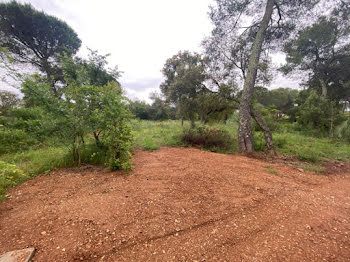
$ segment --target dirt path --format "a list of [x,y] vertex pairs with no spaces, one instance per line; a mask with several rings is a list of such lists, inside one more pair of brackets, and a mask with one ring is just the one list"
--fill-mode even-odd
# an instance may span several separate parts
[[[36,178],[13,189],[11,193],[12,197],[0,204],[0,253],[33,245],[37,250],[34,261],[315,261],[350,261],[350,174],[324,176],[298,170],[279,164],[268,164],[262,161],[239,156],[216,154],[195,149],[173,148],[165,148],[154,152],[135,152],[135,169],[128,177],[102,169],[94,168],[55,171],[49,175]],[[278,174],[270,174],[271,170],[275,170]]]

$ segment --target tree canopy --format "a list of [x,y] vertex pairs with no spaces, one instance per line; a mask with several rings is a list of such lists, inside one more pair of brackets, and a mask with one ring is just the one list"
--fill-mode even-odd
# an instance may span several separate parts
[[53,16],[48,15],[44,12],[35,10],[30,4],[21,4],[15,1],[6,3],[0,3],[0,46],[5,47],[11,53],[14,60],[19,63],[25,63],[30,64],[45,74],[49,82],[52,86],[53,91],[56,92],[54,85],[58,80],[63,80],[58,64],[60,56],[64,54],[71,56],[77,52],[82,42],[72,28],[63,21]]

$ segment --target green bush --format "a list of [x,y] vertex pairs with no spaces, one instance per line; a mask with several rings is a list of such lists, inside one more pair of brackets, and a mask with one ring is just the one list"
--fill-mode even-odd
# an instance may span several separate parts
[[149,151],[158,150],[160,148],[159,144],[157,144],[154,140],[147,138],[145,139],[144,140],[142,146],[142,150]]
[[38,144],[38,141],[34,138],[26,133],[26,132],[22,130],[15,129],[1,128],[0,126],[0,155],[2,154],[21,151],[29,149],[32,146]]
[[193,146],[199,146],[206,149],[216,152],[225,152],[229,151],[233,149],[234,143],[233,139],[227,131],[225,130],[213,127],[198,126],[198,127],[188,129],[184,129],[183,133],[181,136],[181,140],[186,144]]
[[23,171],[17,168],[16,165],[5,163],[7,162],[0,161],[0,202],[4,197],[4,195],[6,191],[6,189],[24,181],[28,178],[23,172]]
[[350,143],[350,119],[348,119],[336,127],[335,132],[335,136],[340,139],[342,139]]
[[317,133],[322,133],[327,134],[331,129],[332,125],[337,125],[343,121],[344,121],[344,115],[340,112],[335,103],[319,95],[315,91],[311,91],[309,96],[304,103],[299,108],[298,114],[299,118],[297,120],[299,124],[305,128],[317,130]]

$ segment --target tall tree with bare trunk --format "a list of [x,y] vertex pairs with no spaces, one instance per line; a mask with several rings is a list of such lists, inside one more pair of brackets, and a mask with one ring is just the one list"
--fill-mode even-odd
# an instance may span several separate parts
[[[262,54],[266,59],[271,51],[280,51],[283,43],[296,32],[308,24],[315,17],[320,14],[315,11],[324,10],[326,6],[339,4],[343,1],[339,0],[326,1],[324,0],[267,0],[263,1],[255,0],[216,0],[216,6],[211,7],[210,17],[214,25],[214,28],[210,37],[204,41],[204,46],[206,47],[210,57],[216,61],[215,65],[218,68],[231,69],[226,65],[232,63],[231,70],[238,70],[243,71],[243,90],[240,103],[238,139],[238,147],[240,152],[248,153],[252,153],[254,149],[253,144],[253,138],[251,126],[251,118],[253,117],[262,128],[265,133],[267,148],[273,150],[272,136],[267,127],[262,120],[252,108],[252,102],[255,84],[258,76],[262,71],[260,68]],[[242,41],[245,41],[250,48],[246,60],[242,60],[238,55],[244,53],[236,51],[238,49],[242,50]],[[308,19],[304,19],[307,15]]]

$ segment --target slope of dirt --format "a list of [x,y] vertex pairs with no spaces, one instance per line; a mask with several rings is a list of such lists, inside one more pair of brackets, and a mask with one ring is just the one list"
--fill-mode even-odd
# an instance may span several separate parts
[[216,154],[189,148],[164,148],[154,152],[137,151],[134,158],[135,169],[127,176],[100,168],[87,167],[78,169],[59,170],[24,183],[11,191],[11,197],[0,204],[0,253],[33,246],[37,251],[33,261],[350,261],[350,174],[324,176],[298,170],[281,164],[267,164],[263,161],[240,156]]

